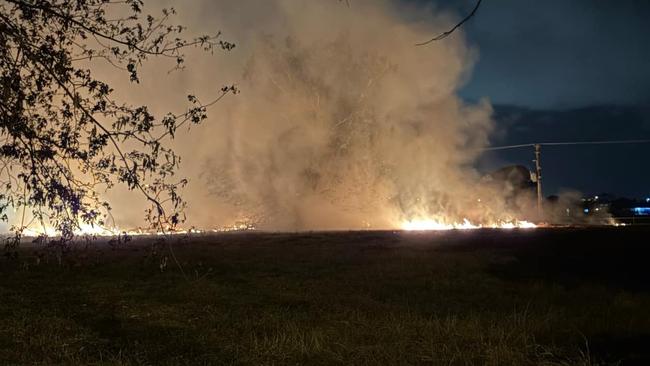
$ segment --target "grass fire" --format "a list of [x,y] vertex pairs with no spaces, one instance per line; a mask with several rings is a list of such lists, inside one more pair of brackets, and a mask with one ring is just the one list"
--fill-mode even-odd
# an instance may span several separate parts
[[411,365],[644,365],[650,363],[648,307],[650,303],[647,266],[650,205],[646,151],[650,138],[648,123],[650,5],[633,0],[607,3],[469,0],[457,2],[437,0],[122,0],[0,0],[0,237],[4,254],[0,259],[0,365]]

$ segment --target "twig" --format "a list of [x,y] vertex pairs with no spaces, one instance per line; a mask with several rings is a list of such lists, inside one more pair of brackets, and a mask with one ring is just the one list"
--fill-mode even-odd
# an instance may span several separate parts
[[421,43],[417,43],[416,46],[423,46],[435,41],[441,40],[447,37],[471,18],[473,17],[481,4],[482,0],[478,0],[475,6],[471,12],[463,19],[451,29],[427,41]]

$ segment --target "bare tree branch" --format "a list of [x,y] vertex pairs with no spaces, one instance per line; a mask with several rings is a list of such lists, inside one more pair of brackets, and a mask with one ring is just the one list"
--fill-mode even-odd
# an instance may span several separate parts
[[480,6],[482,0],[478,0],[475,6],[471,12],[463,19],[451,29],[432,38],[426,41],[421,43],[417,43],[416,46],[421,46],[426,45],[435,41],[441,40],[447,37],[460,27],[471,18],[473,17]]

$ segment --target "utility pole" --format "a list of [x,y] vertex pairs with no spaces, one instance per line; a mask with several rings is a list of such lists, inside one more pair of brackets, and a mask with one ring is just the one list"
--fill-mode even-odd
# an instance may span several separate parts
[[493,151],[510,149],[535,147],[535,157],[536,173],[535,171],[537,187],[537,212],[539,221],[543,218],[543,196],[542,189],[541,154],[541,146],[555,146],[578,145],[601,145],[624,144],[635,144],[650,143],[650,139],[638,139],[634,140],[615,140],[593,141],[554,142],[534,143],[529,143],[514,145],[488,147],[480,150],[485,151]]
[[537,188],[537,209],[538,219],[541,220],[543,216],[543,209],[542,205],[543,201],[542,185],[541,160],[540,162],[541,150],[541,144],[534,144],[535,152],[535,158],[536,174],[537,180],[536,178]]

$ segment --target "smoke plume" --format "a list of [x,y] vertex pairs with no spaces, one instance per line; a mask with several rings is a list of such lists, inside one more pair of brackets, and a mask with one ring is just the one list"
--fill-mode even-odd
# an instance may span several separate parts
[[[188,203],[186,225],[205,229],[242,223],[269,230],[294,230],[396,228],[402,220],[429,218],[447,222],[462,222],[464,218],[479,223],[513,219],[500,194],[481,182],[472,165],[492,130],[490,103],[467,104],[456,93],[469,76],[478,53],[465,43],[461,30],[440,42],[419,48],[413,45],[448,28],[457,19],[451,15],[390,0],[352,0],[348,8],[345,1],[325,0],[201,0],[179,4],[158,2],[147,8],[176,5],[180,22],[197,33],[223,31],[224,38],[238,45],[232,52],[210,56],[198,51],[187,54],[187,70],[170,73],[166,60],[150,61],[141,71],[141,84],[130,84],[126,75],[115,76],[109,65],[97,69],[132,104],[146,104],[160,115],[183,108],[184,95],[191,93],[206,101],[217,94],[222,85],[236,84],[242,93],[228,97],[210,109],[209,120],[185,133],[178,132],[174,145],[183,158],[180,175],[190,180],[183,194]],[[107,193],[117,225],[128,228],[142,225],[144,201],[133,192],[117,189]]]
[[[469,75],[476,53],[465,44],[461,33],[428,47],[415,47],[414,43],[448,26],[453,21],[445,16],[419,16],[430,12],[382,0],[354,0],[349,7],[338,1],[249,1],[204,3],[199,12],[216,16],[199,15],[199,22],[213,22],[222,27],[227,37],[233,37],[239,48],[217,67],[239,86],[241,94],[217,106],[208,122],[177,143],[185,153],[183,173],[191,178],[190,188],[185,193],[189,201],[188,218],[190,223],[203,227],[236,222],[250,222],[258,227],[277,230],[389,228],[401,220],[417,217],[438,217],[447,221],[493,220],[503,213],[503,206],[484,188],[474,183],[479,180],[470,167],[491,130],[489,103],[468,105],[455,94]],[[484,198],[484,205],[477,210],[477,199]]]

